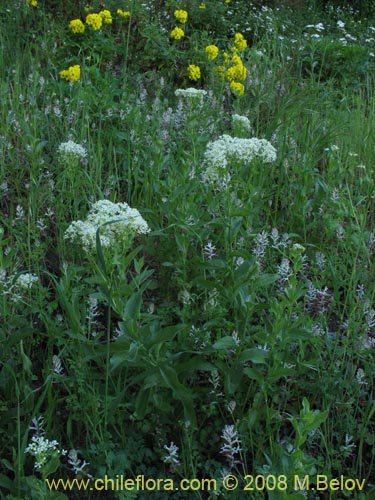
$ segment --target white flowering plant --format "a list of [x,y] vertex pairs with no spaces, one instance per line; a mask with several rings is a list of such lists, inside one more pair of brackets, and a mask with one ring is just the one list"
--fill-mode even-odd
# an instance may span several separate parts
[[150,229],[138,210],[130,207],[127,203],[114,203],[108,200],[102,200],[93,204],[85,220],[79,220],[71,223],[65,232],[64,237],[69,241],[79,243],[85,252],[91,254],[95,253],[97,246],[97,235],[99,234],[101,247],[110,253],[115,247],[128,248],[131,246],[133,240],[137,235],[141,235],[149,233]]
[[58,155],[59,162],[62,167],[69,170],[73,170],[78,167],[79,163],[87,157],[87,150],[82,145],[78,144],[71,140],[60,144],[57,151]]
[[247,139],[223,135],[215,141],[208,143],[204,155],[204,163],[206,167],[202,175],[203,181],[209,184],[218,184],[237,167],[244,167],[248,168],[258,163],[268,164],[273,163],[276,159],[276,149],[265,139],[252,138]]

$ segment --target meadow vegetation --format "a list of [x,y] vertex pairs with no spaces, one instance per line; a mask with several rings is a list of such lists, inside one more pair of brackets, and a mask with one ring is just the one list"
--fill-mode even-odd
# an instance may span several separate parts
[[[52,0],[16,0],[0,5],[0,84],[1,90],[0,165],[0,498],[9,500],[120,499],[172,499],[170,492],[121,491],[113,492],[49,491],[45,478],[147,477],[152,478],[216,478],[218,491],[173,491],[173,499],[243,499],[244,491],[227,492],[221,481],[225,474],[285,476],[288,488],[251,492],[251,499],[374,498],[374,395],[375,299],[374,295],[375,101],[374,93],[375,21],[349,5],[303,3],[304,7],[233,0],[114,0],[62,3]],[[293,491],[291,478],[311,474],[366,479],[364,491]]]

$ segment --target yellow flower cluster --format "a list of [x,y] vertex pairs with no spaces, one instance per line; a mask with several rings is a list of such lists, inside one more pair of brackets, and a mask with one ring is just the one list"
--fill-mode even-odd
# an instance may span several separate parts
[[226,70],[225,75],[228,81],[239,80],[245,80],[247,75],[247,71],[239,55],[237,54],[233,54],[232,59],[232,65]]
[[229,52],[222,52],[223,64],[216,67],[217,72],[222,79],[226,79],[230,84],[231,91],[238,97],[244,94],[245,87],[242,81],[246,80],[247,74],[247,70],[240,56],[239,52],[244,50],[247,46],[247,42],[246,41],[241,33],[236,33],[234,38],[233,47],[231,48],[232,56]]
[[206,4],[204,3],[202,3],[199,5],[199,9],[206,9]]
[[233,93],[238,97],[242,96],[244,93],[245,88],[243,84],[239,82],[233,81],[231,81],[230,84],[230,88]]
[[178,27],[175,27],[170,33],[170,37],[176,40],[180,40],[184,35],[184,30]]
[[80,66],[78,65],[73,65],[75,66],[70,66],[67,70],[63,70],[59,72],[60,76],[64,79],[70,81],[78,81],[80,78],[81,73]]
[[174,16],[181,24],[185,24],[187,21],[188,16],[188,12],[184,10],[175,10],[174,12]]
[[247,41],[246,41],[241,33],[236,33],[234,39],[234,45],[235,49],[239,51],[243,51],[247,46]]
[[105,24],[111,24],[112,22],[112,16],[110,11],[106,9],[99,12],[99,15],[102,19]]
[[188,67],[188,78],[191,80],[196,81],[200,79],[201,75],[200,67],[196,65],[190,64]]
[[71,21],[70,20],[69,27],[72,32],[76,34],[80,34],[84,33],[85,29],[85,27],[83,23],[80,19],[75,19]]
[[218,55],[219,51],[218,47],[215,45],[207,45],[205,49],[208,59],[212,61],[216,59]]
[[36,0],[26,0],[27,5],[34,7],[37,7],[38,5],[38,1]]
[[131,14],[130,11],[124,11],[121,9],[117,9],[117,14],[121,17],[125,18],[130,17]]
[[102,16],[100,15],[95,13],[91,13],[86,16],[86,24],[92,27],[92,29],[97,30],[99,30],[102,26],[102,21],[103,23]]

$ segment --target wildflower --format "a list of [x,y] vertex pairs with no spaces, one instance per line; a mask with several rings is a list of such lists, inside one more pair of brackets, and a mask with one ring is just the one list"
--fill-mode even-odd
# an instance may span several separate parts
[[249,119],[245,116],[244,116],[236,114],[232,115],[232,123],[233,129],[239,133],[247,133],[251,131],[251,124]]
[[76,34],[80,34],[84,33],[85,29],[85,27],[83,23],[80,19],[73,19],[75,20],[71,20],[69,24],[69,27],[72,32]]
[[216,247],[211,243],[213,242],[209,241],[208,242],[204,248],[203,247],[203,252],[209,261],[210,260],[215,256],[217,255],[216,252]]
[[225,75],[228,81],[240,80],[242,81],[246,79],[247,73],[247,69],[246,69],[241,60],[241,62],[235,64],[229,67],[226,71]]
[[184,37],[184,30],[178,27],[176,27],[170,32],[170,36],[172,39],[179,40]]
[[185,89],[178,89],[174,92],[177,97],[181,97],[197,99],[202,99],[206,94],[207,96],[207,91],[199,89],[192,88],[189,88]]
[[220,78],[223,79],[224,79],[225,75],[225,67],[222,65],[220,65],[216,67],[216,70],[219,75]]
[[82,146],[70,140],[60,144],[57,151],[58,151],[59,159],[60,163],[66,168],[70,168],[75,165],[80,161],[84,159],[87,155],[86,149]]
[[102,21],[106,24],[111,24],[112,22],[112,16],[110,11],[106,9],[105,9],[101,11],[100,10],[99,15],[102,19]]
[[129,11],[124,11],[121,9],[117,9],[117,14],[121,17],[126,18],[131,16],[131,12]]
[[44,425],[44,420],[43,416],[38,416],[40,417],[33,417],[31,422],[32,422],[30,426],[29,425],[29,429],[35,431],[35,434],[39,436],[39,435],[43,435],[45,434]]
[[238,453],[239,455],[242,450],[240,446],[241,444],[240,439],[239,441],[237,430],[235,430],[234,425],[226,425],[223,430],[222,436],[221,436],[224,441],[224,445],[221,448],[220,453],[228,460],[229,464],[229,468],[232,469],[234,465],[242,462],[235,458]]
[[262,233],[258,233],[255,246],[252,251],[253,255],[255,256],[257,261],[260,265],[262,267],[265,257],[265,253],[267,248],[269,244],[268,239],[268,233],[265,231],[260,232]]
[[19,289],[26,290],[28,290],[32,288],[34,284],[38,282],[39,278],[35,275],[30,273],[24,273],[19,275],[16,281],[14,286]]
[[85,461],[82,462],[78,457],[78,452],[73,449],[69,451],[68,456],[68,462],[71,467],[73,471],[76,475],[81,473],[84,472],[84,468],[89,465],[89,463]]
[[26,0],[26,2],[28,6],[37,7],[38,5],[38,1],[36,0]]
[[207,45],[205,49],[208,59],[212,61],[215,60],[218,55],[219,51],[218,47],[215,45]]
[[90,26],[94,30],[99,30],[102,26],[103,20],[100,14],[92,13],[86,16],[86,24]]
[[364,371],[362,368],[358,368],[357,373],[356,371],[356,376],[355,376],[357,381],[359,385],[367,385],[368,383],[366,380],[366,376]]
[[206,4],[204,3],[202,3],[199,5],[199,9],[206,9]]
[[236,33],[234,39],[234,47],[239,51],[243,51],[247,46],[247,42],[244,38],[244,36],[240,33]]
[[199,80],[201,76],[201,72],[199,66],[191,64],[188,67],[188,78],[191,80],[195,81]]
[[184,10],[175,10],[174,12],[174,16],[181,24],[185,24],[187,21],[188,16],[188,12]]
[[58,355],[53,355],[52,360],[52,369],[55,374],[59,375],[63,375],[64,370],[63,369],[61,360]]
[[[108,200],[102,200],[93,204],[85,221],[78,220],[71,223],[65,233],[64,238],[73,241],[78,241],[86,252],[93,252],[96,248],[96,235],[97,231],[101,226],[105,225],[100,232],[100,239],[102,247],[107,248],[111,248],[117,243],[125,243],[128,245],[137,234],[147,234],[150,230],[146,222],[137,210],[131,207],[126,203],[113,203]],[[105,224],[110,222],[114,222],[111,224]]]
[[178,456],[178,451],[179,449],[172,441],[168,447],[168,445],[164,445],[164,449],[166,449],[168,453],[169,454],[165,456],[163,460],[164,462],[171,465],[171,470],[174,471],[177,466],[181,464],[181,463]]
[[230,88],[232,92],[237,96],[235,97],[241,97],[244,93],[245,88],[243,84],[239,82],[231,81],[230,84]]
[[80,78],[81,73],[80,66],[78,65],[73,65],[75,66],[70,66],[67,70],[63,70],[59,73],[61,77],[62,78],[67,80],[68,81],[78,81]]
[[223,177],[222,172],[226,173],[228,166],[239,164],[242,165],[248,165],[257,160],[266,163],[272,163],[276,158],[276,150],[267,140],[255,138],[245,139],[223,135],[218,140],[208,143],[204,156],[207,167],[203,175],[205,181],[214,183]]
[[56,440],[49,440],[43,436],[39,435],[33,435],[31,443],[27,447],[25,451],[27,453],[29,453],[35,457],[35,463],[34,468],[40,470],[48,463],[49,459],[58,457],[60,454],[64,455],[66,450],[61,450],[58,448],[59,444]]

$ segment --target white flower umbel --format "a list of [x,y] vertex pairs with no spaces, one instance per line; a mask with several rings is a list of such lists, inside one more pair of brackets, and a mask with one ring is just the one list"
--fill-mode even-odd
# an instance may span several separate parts
[[77,164],[87,156],[87,152],[84,147],[70,140],[59,145],[58,150],[59,160],[64,166],[68,167],[73,166]]
[[175,95],[178,97],[191,98],[196,99],[201,99],[205,96],[207,95],[207,91],[199,89],[192,88],[188,88],[186,89],[179,89],[175,90]]
[[251,124],[249,119],[245,116],[235,114],[233,115],[232,116],[232,127],[235,134],[241,137],[242,135],[249,134],[251,131]]
[[39,470],[43,468],[48,462],[50,458],[57,456],[66,454],[65,450],[59,450],[59,443],[55,440],[50,441],[43,436],[39,435],[33,435],[31,443],[27,447],[25,451],[27,453],[29,453],[35,457],[35,463],[34,468]]
[[102,200],[94,203],[85,221],[78,220],[71,223],[65,233],[64,238],[74,242],[79,242],[87,253],[95,251],[96,247],[96,232],[100,227],[100,238],[101,246],[108,249],[118,244],[124,244],[128,245],[136,235],[149,233],[150,230],[146,222],[137,210],[131,207],[126,203],[114,203],[108,200]]
[[27,290],[27,289],[31,289],[34,284],[38,282],[38,278],[36,275],[29,273],[22,273],[24,274],[20,274],[15,283],[15,286],[20,289]]
[[259,161],[262,163],[273,163],[276,159],[276,149],[272,146],[270,142],[264,139],[252,138],[248,139],[233,137],[226,135],[222,135],[218,140],[208,143],[204,156],[204,162],[206,166],[206,170],[203,174],[203,180],[208,183],[213,183],[217,184],[225,175],[230,167],[234,167],[238,165],[250,165],[255,161]]

